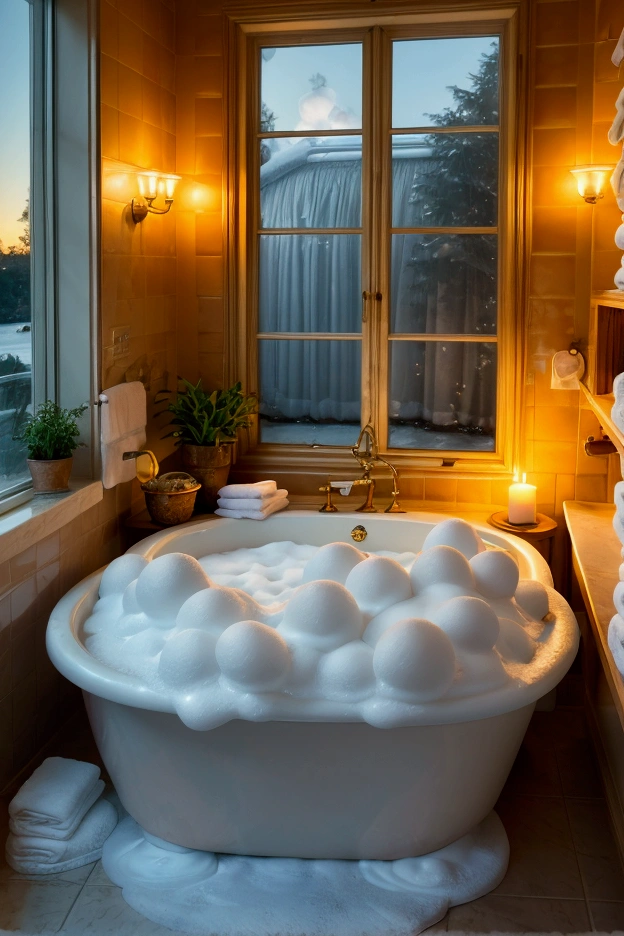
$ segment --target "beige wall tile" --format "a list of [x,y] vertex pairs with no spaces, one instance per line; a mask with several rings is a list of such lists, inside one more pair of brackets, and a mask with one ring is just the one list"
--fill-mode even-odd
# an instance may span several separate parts
[[576,89],[572,87],[560,87],[556,88],[541,88],[535,90],[533,119],[535,127],[555,127],[574,127],[576,123]]
[[208,55],[219,56],[223,54],[222,27],[221,16],[217,15],[209,15],[205,16],[197,16],[194,21],[194,25],[195,45],[194,50],[197,55]]
[[576,278],[576,259],[574,255],[534,255],[531,260],[530,289],[532,296],[565,296],[574,295]]
[[222,94],[223,90],[223,59],[219,56],[195,56],[194,63],[194,82],[195,90],[198,95],[212,95],[217,96]]
[[578,435],[578,410],[574,407],[559,406],[555,407],[538,405],[535,409],[534,439],[542,441],[549,441],[576,442]]
[[223,296],[223,261],[221,257],[200,257],[198,256],[196,260],[196,287],[198,296]]
[[117,60],[119,52],[119,36],[118,13],[114,6],[106,0],[102,0],[100,7],[100,46],[101,52]]
[[196,216],[196,251],[197,255],[204,255],[217,256],[223,253],[223,239],[222,218],[221,213],[198,213]]
[[537,45],[558,45],[568,43],[577,43],[579,38],[578,28],[579,12],[579,0],[563,0],[563,2],[539,3],[535,9],[535,36]]
[[458,483],[456,479],[434,478],[425,478],[425,484],[424,497],[426,501],[440,501],[453,503],[457,501],[457,487]]
[[576,249],[576,238],[577,210],[576,206],[556,207],[535,207],[533,213],[533,241],[532,245],[534,252],[555,252],[574,253]]
[[197,136],[221,136],[223,132],[223,107],[221,98],[197,98],[195,101],[195,128]]
[[578,45],[562,45],[558,47],[549,46],[545,48],[536,48],[535,53],[535,80],[536,86],[546,86],[575,85],[578,78]]
[[605,475],[577,475],[576,479],[575,494],[575,499],[580,501],[601,502],[607,501],[607,480]]

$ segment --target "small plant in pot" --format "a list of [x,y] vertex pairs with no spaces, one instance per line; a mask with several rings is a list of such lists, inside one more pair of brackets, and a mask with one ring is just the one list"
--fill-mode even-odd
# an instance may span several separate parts
[[154,402],[163,402],[165,398],[170,398],[166,408],[158,413],[167,412],[173,416],[170,422],[172,429],[164,438],[173,436],[181,449],[183,467],[202,484],[200,495],[204,508],[215,510],[218,490],[227,483],[232,457],[233,444],[236,440],[237,430],[250,426],[250,417],[257,411],[257,398],[243,394],[240,381],[227,389],[208,392],[202,388],[201,380],[195,384],[180,378],[180,389],[173,399],[170,391],[162,391],[163,396]]
[[27,463],[33,480],[33,489],[35,493],[49,493],[67,490],[73,462],[73,452],[79,445],[77,439],[80,433],[76,420],[80,418],[87,408],[87,404],[71,409],[62,408],[52,401],[48,400],[38,406],[35,413],[26,417],[19,434],[15,436],[16,440],[26,442],[28,453]]

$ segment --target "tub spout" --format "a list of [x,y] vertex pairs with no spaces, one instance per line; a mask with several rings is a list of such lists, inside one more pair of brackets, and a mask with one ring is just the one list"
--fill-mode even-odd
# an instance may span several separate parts
[[366,502],[359,510],[365,512],[374,512],[375,509],[372,504],[375,480],[370,477],[370,473],[377,461],[385,465],[391,470],[393,481],[392,502],[384,511],[390,513],[405,513],[398,500],[399,493],[398,482],[398,473],[394,466],[379,454],[377,441],[373,427],[368,423],[362,429],[355,445],[350,449],[353,455],[363,469],[364,473],[362,479],[353,484],[369,484]]

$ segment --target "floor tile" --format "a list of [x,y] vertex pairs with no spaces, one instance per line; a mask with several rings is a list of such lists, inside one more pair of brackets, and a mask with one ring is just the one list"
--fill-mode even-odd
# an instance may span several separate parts
[[552,742],[544,738],[537,727],[533,728],[533,720],[529,726],[524,740],[513,766],[505,787],[505,794],[526,794],[531,795],[538,793],[543,796],[553,795],[562,796],[562,789],[556,755]]
[[604,800],[589,800],[571,799],[566,802],[579,864],[588,899],[603,900],[624,900],[624,876],[616,843],[611,828],[608,810]]
[[584,900],[566,900],[488,895],[479,900],[452,908],[449,914],[448,931],[460,930],[471,932],[487,933],[495,931],[520,933],[541,932],[580,933],[590,929],[589,920]]
[[113,882],[111,882],[103,868],[101,860],[98,860],[93,867],[91,872],[86,882],[88,886],[96,885],[113,886]]
[[34,934],[55,933],[59,930],[82,888],[80,884],[67,884],[54,886],[26,881],[8,881],[0,884],[0,929]]
[[589,906],[595,930],[609,933],[616,930],[620,931],[624,931],[624,903],[612,902],[604,902],[590,901]]
[[83,889],[75,903],[60,933],[64,936],[188,936],[153,923],[132,909],[123,899],[120,888],[112,886],[90,886]]
[[501,797],[496,808],[508,835],[510,846],[510,861],[507,874],[494,893],[515,896],[561,898],[584,898],[583,890],[567,815],[563,798],[554,797],[524,796]]

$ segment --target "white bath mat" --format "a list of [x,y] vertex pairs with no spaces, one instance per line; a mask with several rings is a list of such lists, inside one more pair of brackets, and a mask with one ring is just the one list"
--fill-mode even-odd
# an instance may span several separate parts
[[221,936],[342,936],[413,936],[443,918],[449,907],[476,899],[496,887],[506,873],[509,851],[505,830],[493,811],[477,828],[453,844],[425,856],[394,861],[349,861],[267,858],[221,855],[170,846],[144,832],[132,818],[123,819],[104,846],[102,861],[108,877],[121,888],[128,904],[153,922],[198,936],[217,933]]

